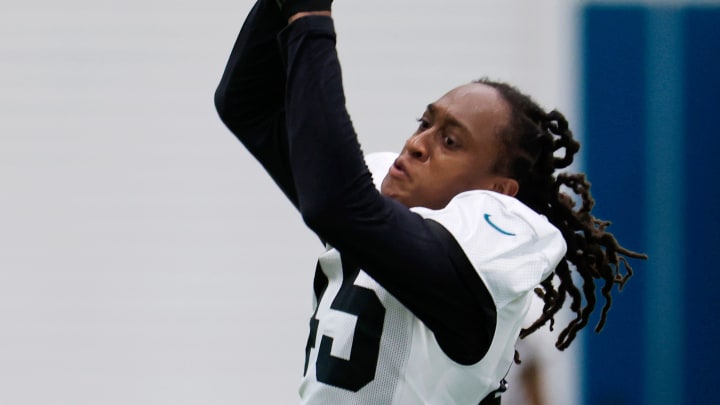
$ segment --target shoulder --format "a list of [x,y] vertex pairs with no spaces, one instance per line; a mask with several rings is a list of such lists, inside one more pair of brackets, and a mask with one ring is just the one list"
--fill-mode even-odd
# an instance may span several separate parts
[[511,300],[519,294],[529,291],[552,273],[566,252],[566,245],[561,233],[543,216],[538,214],[515,198],[485,190],[474,190],[458,194],[444,209],[434,210],[419,207],[411,209],[425,218],[438,222],[452,234],[478,273],[496,297],[498,304]]
[[471,190],[457,195],[444,208],[436,210],[420,207],[411,209],[426,218],[440,222],[452,232],[463,239],[473,236],[488,235],[495,237],[502,235],[508,237],[499,240],[515,244],[522,240],[542,238],[548,235],[559,235],[559,231],[543,216],[534,211],[515,198],[487,190]]

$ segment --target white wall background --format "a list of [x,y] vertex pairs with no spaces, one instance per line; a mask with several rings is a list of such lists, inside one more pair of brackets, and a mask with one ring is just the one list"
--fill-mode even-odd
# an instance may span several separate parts
[[[220,0],[193,2],[182,0],[4,0],[0,6],[0,405],[228,404],[296,404],[296,391],[302,369],[314,265],[321,246],[271,182],[216,117],[211,99],[228,54],[251,2]],[[516,83],[548,107],[557,107],[575,115],[572,0],[494,0],[337,0],[335,10],[349,109],[366,150],[399,149],[426,104],[455,86],[485,75]]]

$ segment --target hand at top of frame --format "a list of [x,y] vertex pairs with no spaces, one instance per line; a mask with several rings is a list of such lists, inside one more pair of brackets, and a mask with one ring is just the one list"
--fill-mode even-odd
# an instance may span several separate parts
[[331,10],[332,0],[275,0],[275,1],[286,19],[290,20],[294,16],[299,13],[327,12],[329,14]]

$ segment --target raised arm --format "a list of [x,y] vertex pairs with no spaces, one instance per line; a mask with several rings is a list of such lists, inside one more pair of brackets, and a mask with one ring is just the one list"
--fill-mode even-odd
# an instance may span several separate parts
[[223,75],[215,94],[215,104],[220,117],[227,126],[260,162],[293,204],[297,206],[297,198],[288,159],[288,148],[284,109],[286,76],[277,41],[277,35],[288,23],[273,0],[259,0],[249,14],[236,41]]
[[433,330],[440,344],[449,356],[459,362],[469,364],[479,361],[488,349],[495,327],[495,308],[484,285],[457,243],[447,230],[435,222],[424,219],[396,201],[381,195],[374,186],[346,109],[340,68],[335,47],[335,33],[332,19],[324,16],[308,16],[294,21],[279,36],[287,62],[287,85],[286,106],[290,164],[298,196],[299,208],[308,226],[344,256],[357,264],[397,298]]

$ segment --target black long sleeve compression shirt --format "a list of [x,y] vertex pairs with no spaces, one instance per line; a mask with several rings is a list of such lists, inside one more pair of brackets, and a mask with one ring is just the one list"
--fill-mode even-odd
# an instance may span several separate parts
[[484,356],[492,340],[496,320],[495,307],[485,286],[452,235],[438,223],[423,218],[399,203],[380,194],[375,187],[346,109],[340,67],[337,57],[333,19],[321,16],[304,17],[288,25],[272,2],[260,0],[254,7],[240,33],[217,91],[215,100],[221,119],[264,167],[290,200],[299,210],[308,226],[321,238],[355,263],[392,294],[429,327],[448,356],[461,364],[473,364]]

